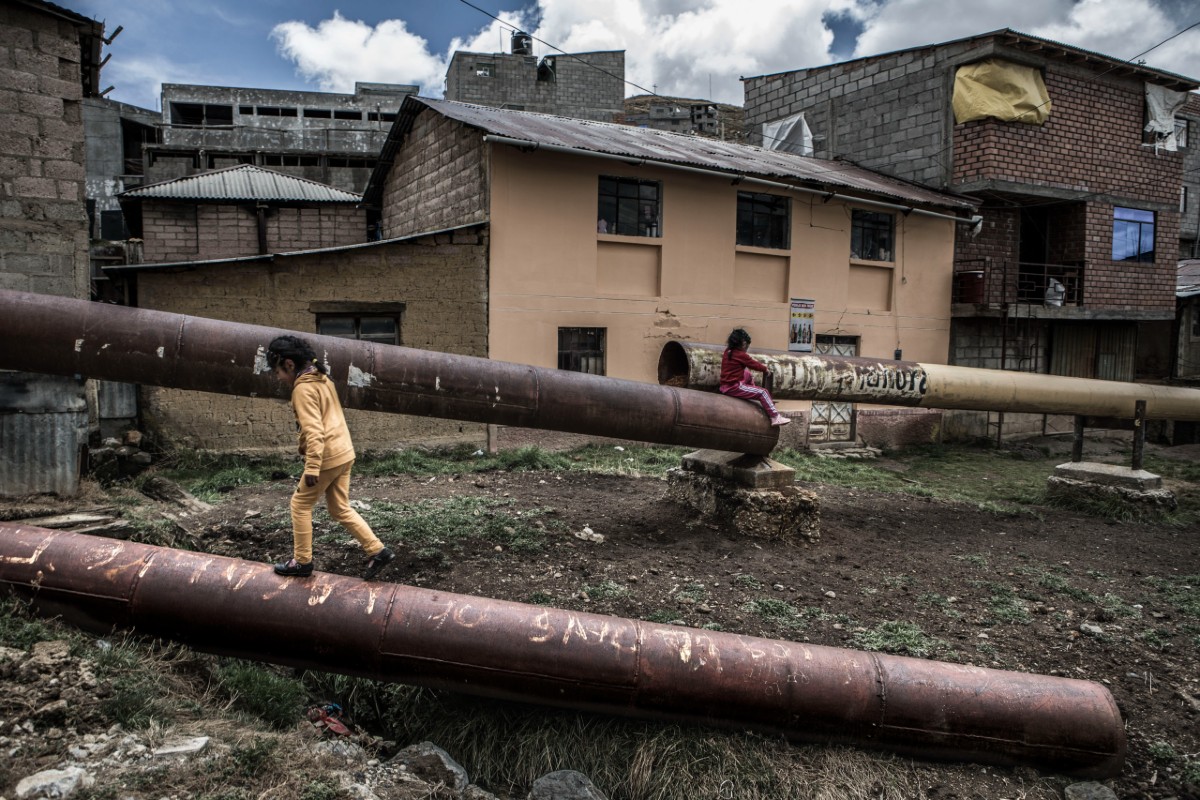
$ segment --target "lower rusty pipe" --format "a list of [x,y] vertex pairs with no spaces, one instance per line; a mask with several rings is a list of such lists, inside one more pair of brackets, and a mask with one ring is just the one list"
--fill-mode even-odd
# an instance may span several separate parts
[[[756,349],[751,355],[770,368],[772,394],[776,400],[812,400],[929,408],[1080,415],[1132,420],[1137,402],[1145,401],[1147,418],[1200,422],[1200,389],[1070,377],[1006,370],[974,368],[883,359],[831,356]],[[663,346],[658,364],[659,383],[680,387],[715,390],[719,383],[723,346],[671,340]]]
[[[346,407],[611,437],[765,455],[774,448],[779,436],[760,409],[738,400],[639,382],[301,332],[329,368]],[[285,330],[44,295],[0,290],[0,368],[249,396],[283,396],[266,363],[265,347]]]
[[309,579],[281,578],[264,564],[0,522],[0,590],[27,599],[41,615],[59,615],[77,625],[104,633],[117,627],[178,641],[203,651],[273,663],[466,692],[484,696],[644,718],[759,730],[799,740],[836,742],[888,749],[917,757],[1034,765],[1081,776],[1108,777],[1120,772],[1126,752],[1122,718],[1109,691],[1097,683],[737,635],[515,603],[321,573]]

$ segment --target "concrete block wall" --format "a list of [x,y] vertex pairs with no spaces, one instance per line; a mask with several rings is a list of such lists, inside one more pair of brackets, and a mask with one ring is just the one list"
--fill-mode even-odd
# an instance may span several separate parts
[[944,110],[949,108],[949,86],[946,69],[937,68],[960,53],[924,48],[822,67],[745,79],[745,123],[752,144],[762,144],[762,124],[803,112],[814,137],[814,156],[829,159],[844,156],[865,167],[939,188],[948,186],[950,155],[945,151],[949,130]]
[[391,238],[483,221],[487,218],[487,167],[485,145],[479,131],[427,109],[420,113],[388,174],[382,195],[383,238]]
[[1190,121],[1188,146],[1183,151],[1183,182],[1187,189],[1187,207],[1181,211],[1180,239],[1187,244],[1186,248],[1181,248],[1180,258],[1193,257],[1200,257],[1200,177],[1200,94],[1192,92],[1179,117]]
[[17,3],[0,3],[0,288],[82,298],[89,297],[88,235],[84,191],[82,96],[79,28],[63,18]]
[[[538,57],[500,53],[490,54],[459,52],[455,54],[447,73],[446,99],[492,107],[521,106],[522,110],[597,121],[611,121],[624,111],[624,51],[608,51],[554,56],[555,76],[554,81],[538,81]],[[493,74],[488,77],[477,75],[480,65],[489,65]]]
[[[148,201],[143,203],[144,260],[148,263],[201,260],[259,254],[258,224],[255,210],[249,206],[208,204],[166,203]],[[300,207],[272,208],[266,218],[268,251],[273,253],[341,246],[367,241],[364,210],[346,206]]]
[[[328,302],[404,303],[400,337],[404,346],[482,357],[487,355],[486,229],[480,227],[403,242],[386,242],[342,252],[277,258],[272,264],[227,264],[176,273],[143,272],[137,280],[141,307],[218,319],[269,326],[303,333],[316,331],[312,303]],[[283,398],[249,398],[142,386],[142,410],[147,425],[168,445],[223,452],[295,452],[294,416]],[[458,441],[485,441],[485,425],[348,409],[347,420],[358,452],[392,450],[407,446]]]

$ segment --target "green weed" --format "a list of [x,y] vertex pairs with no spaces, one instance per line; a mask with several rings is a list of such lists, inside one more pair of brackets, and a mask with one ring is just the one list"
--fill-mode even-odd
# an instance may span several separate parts
[[742,608],[743,612],[753,614],[768,622],[774,623],[786,628],[792,628],[799,627],[802,623],[802,617],[795,607],[784,601],[771,598],[762,598],[746,603]]
[[733,581],[734,586],[742,589],[753,590],[757,590],[762,588],[764,584],[753,575],[743,573],[734,576]]
[[300,716],[305,696],[303,687],[299,681],[282,675],[274,668],[237,660],[231,660],[220,663],[215,674],[218,688],[229,700],[233,708],[259,719],[278,730],[284,730],[294,725]]
[[692,582],[687,584],[675,593],[676,598],[680,600],[689,601],[693,603],[699,603],[703,601],[707,598],[707,590],[703,583]]
[[414,547],[451,543],[474,538],[482,539],[521,552],[535,552],[545,548],[546,526],[538,526],[534,521],[549,513],[552,509],[535,509],[510,513],[505,510],[515,504],[514,500],[461,496],[451,498],[424,500],[406,504],[376,503],[364,514],[376,532],[384,539],[399,539]]
[[605,581],[597,585],[591,586],[585,586],[582,591],[592,600],[609,600],[627,596],[629,593],[629,587],[612,581]]
[[919,626],[910,623],[898,621],[886,621],[867,631],[856,632],[853,637],[856,646],[864,650],[885,652],[922,657],[926,657],[945,648],[946,644],[940,640],[928,637]]
[[1144,577],[1143,582],[1161,596],[1162,600],[1172,605],[1184,616],[1200,619],[1200,574],[1192,574],[1165,578],[1154,576]]

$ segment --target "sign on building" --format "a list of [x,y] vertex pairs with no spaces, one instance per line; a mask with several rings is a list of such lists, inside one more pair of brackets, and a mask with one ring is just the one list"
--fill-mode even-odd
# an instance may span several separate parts
[[788,350],[792,352],[812,352],[814,340],[815,300],[792,298],[790,302],[789,341]]

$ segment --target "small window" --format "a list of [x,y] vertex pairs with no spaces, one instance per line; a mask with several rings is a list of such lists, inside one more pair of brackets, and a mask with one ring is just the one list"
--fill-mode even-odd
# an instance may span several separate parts
[[598,232],[628,236],[661,237],[661,223],[660,204],[661,186],[660,182],[626,178],[600,176],[599,181]]
[[362,120],[362,111],[334,110],[333,115],[333,119],[360,121]]
[[383,113],[372,112],[368,112],[368,121],[379,121],[390,122],[395,120],[397,115],[396,113],[382,112]]
[[1181,214],[1187,212],[1188,208],[1188,186],[1181,186],[1179,210]]
[[790,200],[786,197],[761,193],[737,192],[736,244],[741,245],[768,248],[787,249],[789,245],[790,217]]
[[606,375],[605,350],[606,328],[558,328],[558,369],[598,375]]
[[400,345],[400,317],[396,315],[377,316],[345,314],[346,315],[317,315],[317,334],[393,345]]
[[894,260],[894,218],[892,214],[854,209],[852,213],[852,228],[851,257],[855,259],[890,262]]
[[305,118],[319,118],[328,119],[332,118],[332,111],[329,109],[323,109],[305,108],[303,113]]
[[485,63],[477,63],[475,69],[476,77],[487,78],[493,77],[493,65]]
[[263,116],[288,117],[297,117],[298,113],[297,108],[283,107],[274,107],[258,106],[257,111],[258,115]]
[[243,105],[239,107],[239,114],[244,115],[254,115],[254,106],[249,106]]
[[1114,261],[1141,263],[1153,263],[1155,256],[1155,212],[1119,207],[1114,207],[1114,219],[1112,257]]
[[1175,136],[1177,148],[1187,148],[1189,145],[1190,121],[1185,118],[1176,118],[1175,123]]

